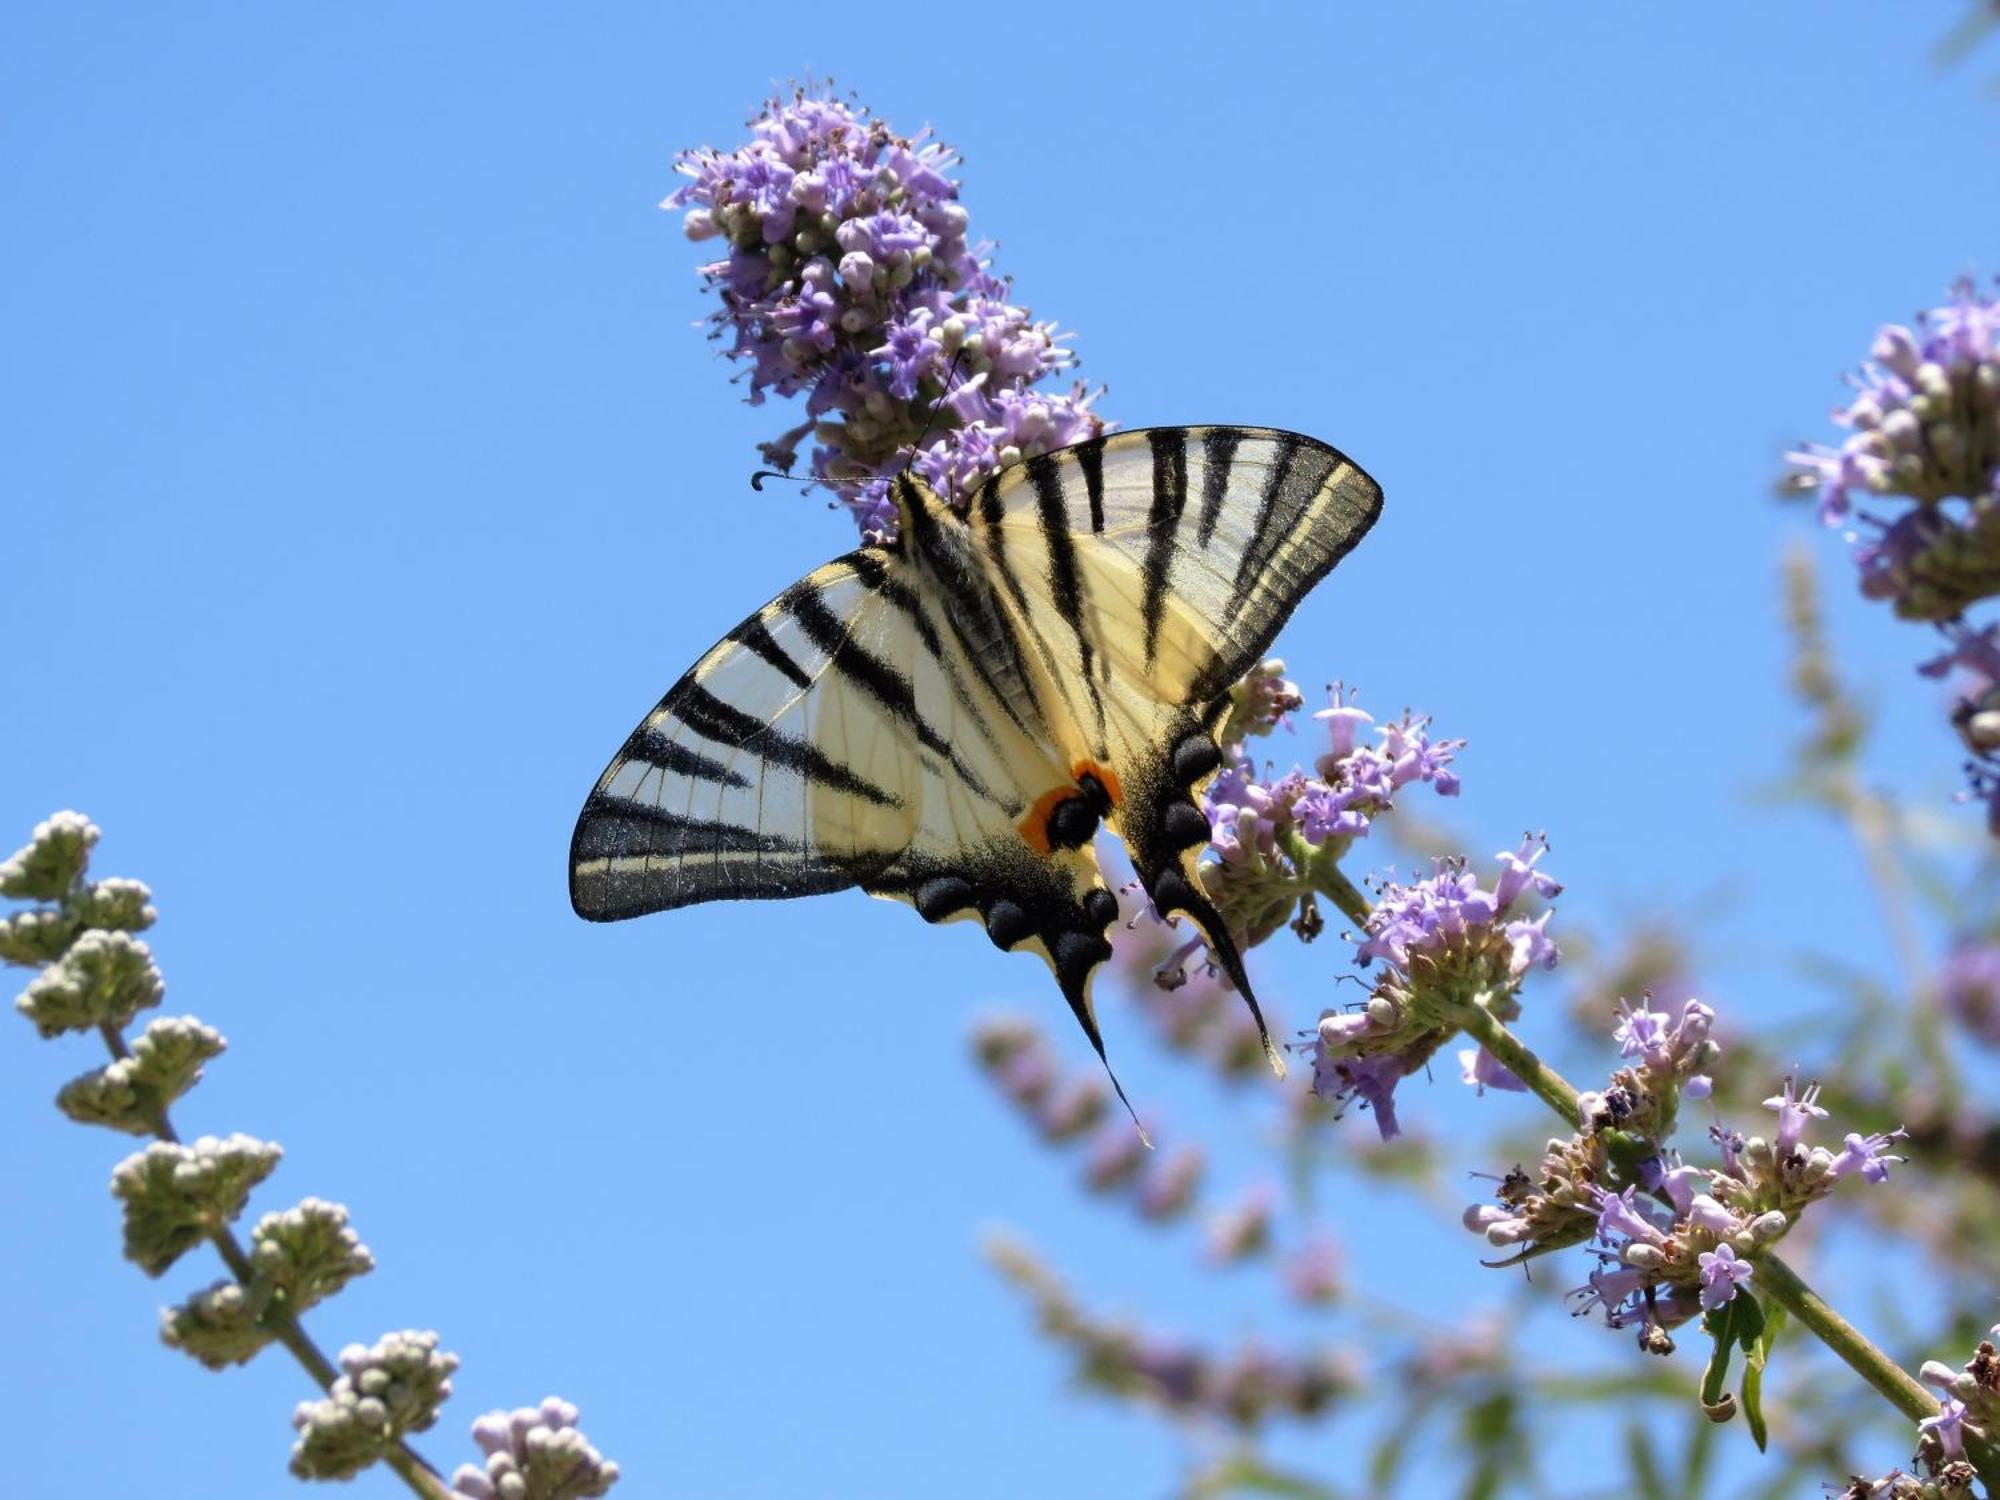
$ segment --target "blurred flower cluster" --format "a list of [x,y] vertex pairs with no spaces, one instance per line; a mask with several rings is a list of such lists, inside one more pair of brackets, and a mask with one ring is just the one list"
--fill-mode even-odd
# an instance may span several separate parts
[[1133,1325],[1099,1320],[1080,1308],[1055,1275],[1021,1243],[1000,1236],[989,1243],[988,1255],[1000,1272],[1029,1296],[1037,1311],[1043,1333],[1072,1351],[1080,1381],[1115,1395],[1152,1404],[1179,1418],[1198,1418],[1252,1430],[1278,1414],[1305,1419],[1320,1416],[1360,1387],[1360,1374],[1351,1354],[1334,1348],[1287,1356],[1247,1342],[1229,1356],[1217,1356],[1193,1344],[1155,1334]]
[[[825,88],[808,87],[771,99],[749,125],[751,141],[730,153],[704,148],[681,153],[676,167],[690,179],[664,206],[683,210],[690,239],[723,241],[727,254],[701,270],[722,301],[713,323],[732,338],[730,353],[749,367],[750,400],[804,394],[806,421],[764,446],[766,460],[787,471],[810,436],[812,476],[836,486],[867,536],[892,535],[896,524],[887,478],[911,462],[939,494],[962,498],[998,467],[1095,436],[1104,429],[1082,384],[1058,392],[1035,388],[1075,363],[1054,327],[1008,301],[1010,284],[992,274],[985,244],[968,239],[968,216],[950,173],[958,158],[924,131],[907,138]],[[927,430],[936,437],[914,452]]]

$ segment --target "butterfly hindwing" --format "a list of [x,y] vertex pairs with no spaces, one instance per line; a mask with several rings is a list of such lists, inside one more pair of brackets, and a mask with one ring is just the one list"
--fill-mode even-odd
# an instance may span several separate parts
[[[1114,435],[1028,461],[994,477],[972,501],[971,530],[996,573],[1013,581],[1038,655],[1054,663],[1072,721],[1114,772],[1121,792],[1110,818],[1159,913],[1190,915],[1263,1027],[1236,945],[1196,876],[1195,855],[1210,830],[1193,796],[1221,763],[1213,736],[1231,686],[1259,660],[1301,598],[1360,540],[1380,513],[1381,492],[1370,477],[1331,447],[1298,435],[1265,428],[1153,428]],[[1275,1068],[1283,1069],[1266,1033],[1265,1046]]]

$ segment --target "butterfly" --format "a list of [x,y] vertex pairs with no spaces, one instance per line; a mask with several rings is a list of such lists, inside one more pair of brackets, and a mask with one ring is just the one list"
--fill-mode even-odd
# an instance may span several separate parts
[[1098,867],[1093,839],[1101,825],[1118,835],[1157,914],[1190,917],[1254,1016],[1273,1071],[1284,1073],[1229,929],[1197,878],[1196,857],[1211,828],[1195,798],[1224,760],[1216,739],[1233,684],[1256,664],[1301,599],[1367,533],[1381,511],[1381,488],[1341,452],[1306,436],[1264,428],[1209,426],[1127,430],[1032,458],[991,475],[958,510],[907,470],[891,483],[901,529],[894,542],[865,545],[818,568],[736,626],[675,683],[616,753],[581,810],[569,856],[571,903],[582,917],[606,922],[717,899],[794,897],[853,888],[911,903],[927,922],[976,917],[996,945],[1042,956],[1101,1061],[1106,1053],[1089,992],[1120,905]]

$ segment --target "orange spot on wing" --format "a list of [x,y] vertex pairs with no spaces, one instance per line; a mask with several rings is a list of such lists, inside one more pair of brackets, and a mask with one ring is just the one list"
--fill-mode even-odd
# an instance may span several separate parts
[[1104,788],[1114,808],[1122,804],[1121,786],[1115,772],[1109,766],[1090,760],[1080,760],[1073,766],[1073,775],[1079,782],[1085,774],[1093,774]]
[[1053,850],[1048,837],[1049,820],[1055,808],[1064,801],[1077,795],[1074,787],[1063,786],[1043,793],[1034,802],[1017,826],[1023,839],[1035,853],[1047,857]]

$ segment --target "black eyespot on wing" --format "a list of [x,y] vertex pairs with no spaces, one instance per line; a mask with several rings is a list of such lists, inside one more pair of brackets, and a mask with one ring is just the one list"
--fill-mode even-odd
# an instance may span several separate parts
[[1190,802],[1184,800],[1168,804],[1162,813],[1161,826],[1163,835],[1171,848],[1178,850],[1205,843],[1209,840],[1211,833],[1210,821]]
[[970,883],[961,877],[953,875],[939,875],[923,881],[913,890],[913,903],[921,916],[928,922],[938,922],[974,904],[974,894]]
[[1174,775],[1182,786],[1190,786],[1218,768],[1222,762],[1221,752],[1214,740],[1204,734],[1196,733],[1186,737],[1174,748],[1171,762]]
[[1100,819],[1100,812],[1081,796],[1066,798],[1056,804],[1049,814],[1046,831],[1050,846],[1061,848],[1078,848],[1089,842],[1095,833]]
[[1087,893],[1084,903],[1087,916],[1101,928],[1108,927],[1119,916],[1119,905],[1116,897],[1108,888],[1096,887]]
[[984,915],[988,934],[995,945],[1003,949],[1010,948],[1033,934],[1035,925],[1027,910],[1016,901],[1003,897],[994,900],[986,909]]
[[1054,938],[1051,953],[1058,979],[1066,993],[1073,988],[1080,988],[1096,966],[1111,957],[1111,947],[1103,936],[1073,930],[1060,933]]
[[1177,868],[1169,866],[1155,873],[1148,883],[1149,892],[1156,908],[1163,917],[1187,909],[1194,895],[1188,882]]

